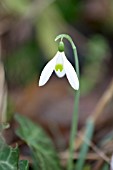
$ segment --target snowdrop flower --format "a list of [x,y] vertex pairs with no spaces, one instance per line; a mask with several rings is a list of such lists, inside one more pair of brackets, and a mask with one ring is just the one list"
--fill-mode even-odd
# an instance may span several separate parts
[[79,81],[76,73],[72,65],[68,60],[65,55],[64,50],[64,43],[61,41],[58,48],[59,50],[54,57],[54,58],[49,61],[46,65],[42,71],[39,82],[39,86],[42,86],[46,84],[53,72],[54,70],[56,74],[59,78],[65,77],[63,76],[67,75],[66,76],[69,82],[73,89],[74,88],[76,90],[80,89],[79,88]]

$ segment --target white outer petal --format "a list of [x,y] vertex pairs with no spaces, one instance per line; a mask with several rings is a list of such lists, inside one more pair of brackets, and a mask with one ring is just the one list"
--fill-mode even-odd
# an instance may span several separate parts
[[79,88],[79,81],[76,73],[72,65],[67,59],[64,53],[64,51],[62,55],[64,63],[64,67],[66,74],[68,80],[71,86],[76,90],[80,89]]
[[56,59],[58,55],[58,53],[57,53],[54,58],[49,61],[44,68],[41,73],[41,75],[39,81],[39,86],[42,86],[46,84],[50,77],[53,72],[54,68],[55,68],[56,60]]

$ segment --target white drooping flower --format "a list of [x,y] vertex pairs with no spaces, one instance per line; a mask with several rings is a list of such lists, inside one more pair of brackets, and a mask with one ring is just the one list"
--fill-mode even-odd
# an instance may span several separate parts
[[76,90],[80,89],[79,88],[79,81],[76,73],[72,65],[68,60],[65,55],[64,51],[58,51],[54,57],[54,58],[49,61],[46,65],[42,71],[39,81],[39,86],[42,86],[46,84],[53,72],[54,70],[56,74],[59,78],[65,77],[63,76],[67,75],[66,76],[69,82],[73,89],[74,88]]

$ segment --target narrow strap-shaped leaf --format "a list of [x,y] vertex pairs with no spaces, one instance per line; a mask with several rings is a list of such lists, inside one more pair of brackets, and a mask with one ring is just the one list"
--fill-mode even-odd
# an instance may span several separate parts
[[93,134],[94,128],[94,123],[92,119],[90,118],[89,118],[86,124],[86,128],[84,137],[86,141],[88,141],[85,143],[84,141],[83,143],[80,151],[79,158],[76,165],[76,169],[78,170],[82,170],[84,166],[85,160],[89,147],[89,146],[87,142],[89,142],[90,142]]

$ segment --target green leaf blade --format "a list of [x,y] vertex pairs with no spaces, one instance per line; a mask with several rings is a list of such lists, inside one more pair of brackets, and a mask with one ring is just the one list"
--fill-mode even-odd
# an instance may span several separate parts
[[1,169],[6,170],[4,169],[13,170],[17,170],[18,164],[19,155],[18,148],[13,148],[6,145],[5,145],[1,148],[0,149],[0,170],[3,170]]
[[51,141],[47,136],[45,132],[37,125],[32,122],[32,121],[25,117],[21,115],[17,114],[16,114],[15,118],[18,122],[20,125],[16,132],[18,136],[24,140],[29,146],[31,150],[32,155],[34,163],[34,169],[36,170],[40,169],[38,170],[59,170],[61,169],[58,157],[56,153],[53,145]]
[[[7,124],[0,124],[0,170],[28,170],[28,161],[23,160],[25,166],[22,167],[24,168],[18,169],[18,165],[20,163],[19,158],[19,151],[18,147],[13,148],[13,147],[8,146],[5,141],[5,140],[2,135],[3,130],[9,127],[9,125]],[[19,163],[18,162],[19,160]]]

